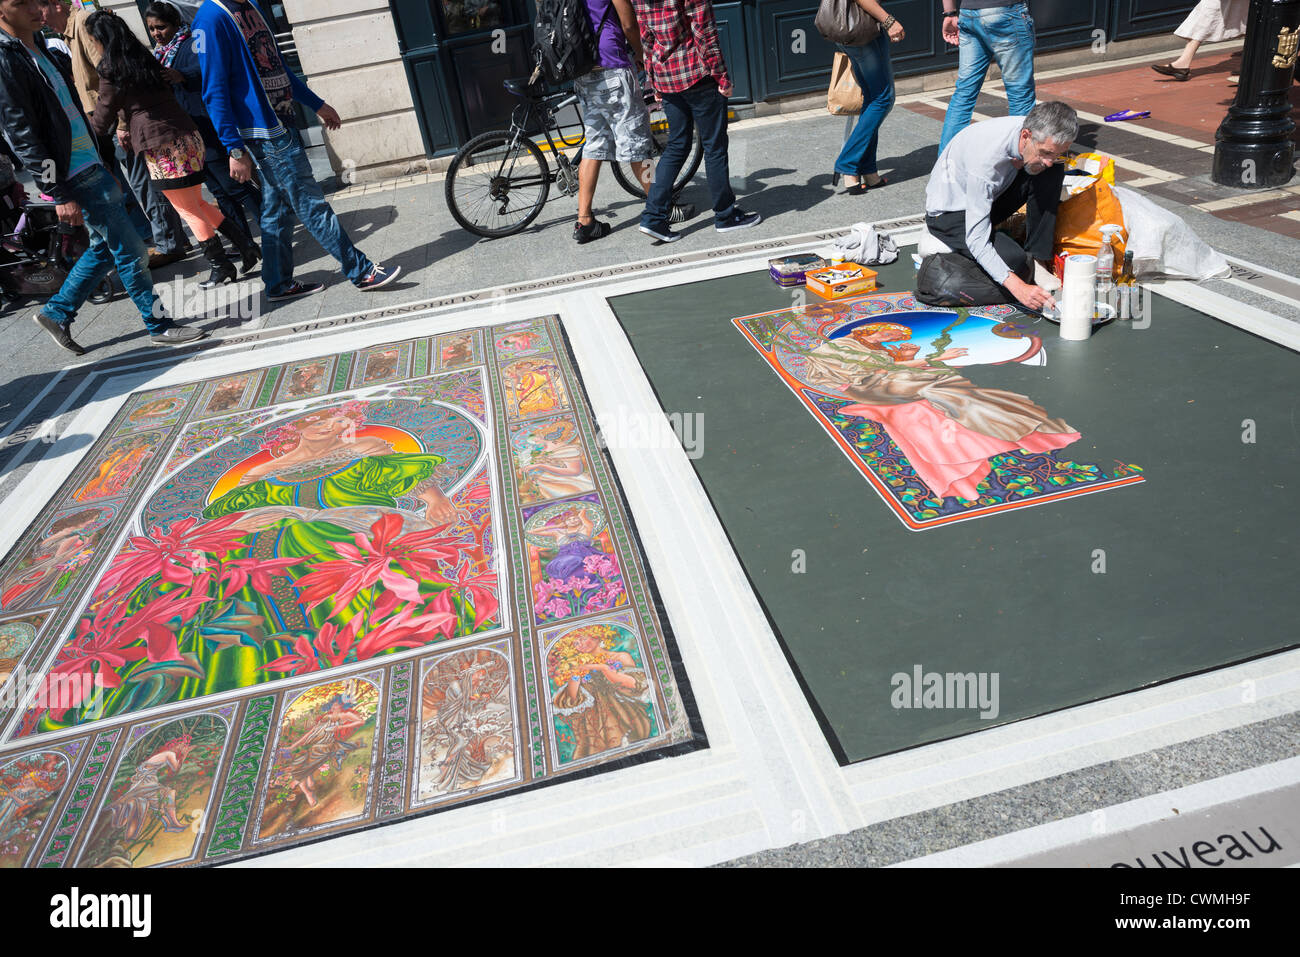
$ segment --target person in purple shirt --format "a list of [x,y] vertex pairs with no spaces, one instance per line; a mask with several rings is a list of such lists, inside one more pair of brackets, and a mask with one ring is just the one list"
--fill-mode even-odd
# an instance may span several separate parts
[[[639,29],[630,0],[584,0],[599,47],[598,65],[593,71],[574,80],[574,90],[578,97],[584,122],[585,142],[579,167],[578,219],[574,231],[574,240],[581,244],[602,238],[610,232],[610,225],[595,218],[592,208],[601,163],[608,161],[630,162],[640,183],[652,182],[653,176],[648,162],[652,154],[651,127],[642,89],[637,74],[644,59]],[[685,221],[693,214],[693,207],[679,206],[673,209],[673,222]]]

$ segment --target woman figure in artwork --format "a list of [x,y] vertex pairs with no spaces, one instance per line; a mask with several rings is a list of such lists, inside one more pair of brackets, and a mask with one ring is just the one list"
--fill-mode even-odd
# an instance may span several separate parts
[[175,789],[165,785],[162,780],[163,774],[177,775],[194,747],[192,736],[186,733],[165,743],[136,767],[127,790],[107,808],[111,817],[111,827],[120,833],[117,838],[128,845],[142,834],[155,815],[160,819],[164,831],[176,832],[185,830],[189,823],[178,820]]
[[[365,403],[351,402],[339,408],[327,409],[300,417],[271,432],[262,448],[269,453],[269,459],[246,470],[235,488],[213,501],[202,513],[206,519],[242,512],[237,527],[255,532],[275,525],[285,533],[278,537],[280,555],[311,556],[327,550],[330,542],[351,542],[353,532],[368,530],[378,516],[394,512],[402,517],[405,531],[441,527],[458,519],[459,511],[440,489],[434,474],[446,459],[435,454],[397,453],[389,441],[377,436],[356,434],[365,423]],[[398,507],[398,498],[409,495],[424,505],[424,518]]]
[[26,568],[19,567],[15,578],[6,583],[0,595],[0,608],[12,610],[29,603],[39,590],[56,573],[61,581],[90,558],[99,534],[92,530],[103,521],[105,509],[92,508],[65,517],[53,523],[46,537],[35,546]]
[[432,761],[441,747],[444,757],[434,765],[438,773],[432,787],[442,794],[476,787],[494,775],[512,751],[510,743],[511,719],[507,705],[498,696],[510,678],[501,658],[494,663],[489,653],[470,653],[468,658],[446,670],[440,664],[438,677],[424,691],[425,706],[436,709],[436,717],[424,725]]
[[515,331],[503,335],[497,339],[497,348],[518,352],[523,352],[534,348],[540,341],[540,334],[532,331]]
[[649,699],[649,682],[643,670],[629,652],[614,650],[620,634],[610,625],[591,625],[576,629],[558,640],[547,655],[548,671],[554,691],[552,699],[556,715],[571,729],[574,747],[570,760],[575,761],[650,738],[653,729],[647,706]]
[[44,756],[43,760],[27,769],[15,777],[0,777],[0,844],[5,843],[14,832],[21,830],[31,809],[62,786],[64,778],[60,757],[52,753]]
[[149,437],[137,436],[129,441],[123,442],[110,452],[100,465],[97,474],[78,490],[73,497],[81,502],[116,495],[134,475],[145,459],[153,453],[153,442]]
[[605,552],[594,546],[595,524],[585,508],[579,504],[564,510],[530,531],[533,536],[550,540],[557,548],[556,554],[544,567],[546,577],[551,580],[567,579],[585,570],[584,563],[587,558],[609,558]]
[[547,363],[540,360],[522,360],[511,366],[510,372],[518,405],[518,412],[521,417],[538,415],[558,409],[559,403],[555,388],[547,371]]
[[594,482],[588,474],[576,427],[568,420],[540,424],[525,435],[522,444],[524,453],[522,467],[525,479],[530,479],[536,486],[543,501],[595,490]]
[[356,728],[365,723],[366,718],[356,710],[354,700],[348,694],[337,694],[322,706],[319,713],[308,730],[281,751],[285,761],[284,770],[304,796],[309,806],[315,807],[317,799],[313,775],[332,762],[340,771],[347,756],[362,745],[347,740]]
[[861,325],[842,337],[821,340],[811,351],[786,339],[788,348],[806,355],[806,381],[818,389],[857,400],[839,410],[842,415],[866,418],[882,425],[924,483],[938,497],[956,496],[970,501],[979,498],[978,484],[990,473],[993,456],[1018,450],[1039,454],[1066,447],[1081,437],[1063,419],[1053,418],[1023,394],[979,387],[941,363],[966,355],[965,348],[950,348],[933,357],[918,357],[919,347],[906,341],[913,335],[910,327],[889,321]]

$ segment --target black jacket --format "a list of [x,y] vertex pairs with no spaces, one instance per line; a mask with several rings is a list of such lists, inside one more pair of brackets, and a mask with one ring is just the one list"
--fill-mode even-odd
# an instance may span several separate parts
[[[39,188],[59,204],[75,199],[66,190],[72,146],[71,126],[55,92],[43,73],[32,60],[32,55],[20,41],[0,30],[0,126],[13,151],[34,177]],[[61,52],[44,47],[44,40],[38,33],[37,46],[59,70],[74,101],[78,102],[69,59]]]

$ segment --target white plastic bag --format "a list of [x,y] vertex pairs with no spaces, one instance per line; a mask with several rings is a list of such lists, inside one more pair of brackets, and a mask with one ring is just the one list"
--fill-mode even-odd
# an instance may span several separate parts
[[843,256],[845,260],[864,265],[873,265],[888,264],[897,260],[899,254],[897,245],[890,236],[877,233],[873,227],[865,223],[855,223],[847,234],[834,242],[833,247],[835,254]]
[[1114,191],[1121,204],[1128,233],[1127,249],[1133,253],[1133,273],[1139,278],[1153,278],[1162,277],[1198,280],[1226,277],[1231,271],[1226,258],[1200,239],[1181,217],[1164,209],[1134,190],[1115,185]]

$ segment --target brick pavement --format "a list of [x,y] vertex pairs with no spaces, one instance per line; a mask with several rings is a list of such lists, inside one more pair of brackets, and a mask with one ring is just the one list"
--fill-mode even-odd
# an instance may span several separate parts
[[[1280,190],[1249,190],[1220,186],[1210,180],[1216,130],[1236,95],[1228,78],[1240,68],[1240,50],[1218,50],[1195,59],[1190,81],[1177,81],[1153,72],[1149,64],[1168,61],[1160,56],[1092,69],[1080,67],[1045,75],[1037,84],[1038,100],[1061,99],[1078,109],[1081,121],[1078,144],[1117,157],[1117,182],[1198,209],[1224,220],[1251,225],[1291,239],[1300,239],[1300,179],[1294,179]],[[1007,108],[1000,84],[987,82],[976,105],[977,115],[1004,115]],[[950,90],[903,103],[907,109],[941,121]],[[1103,117],[1125,109],[1151,111],[1150,118],[1106,124]],[[1300,108],[1300,85],[1291,89],[1292,108]]]

